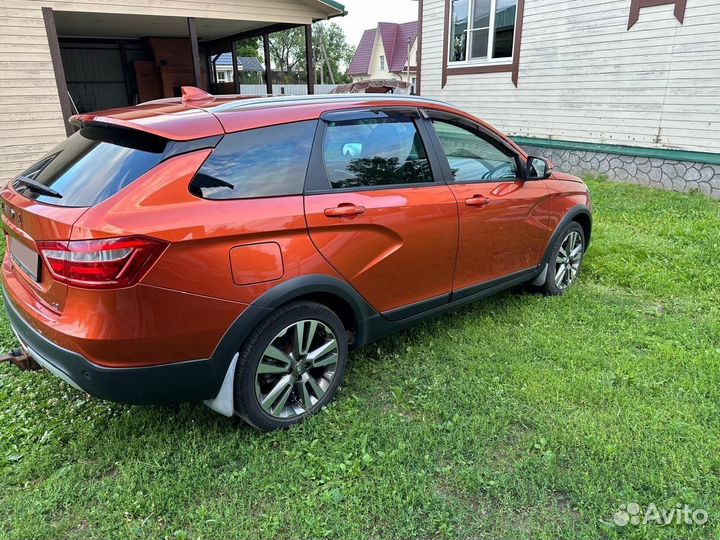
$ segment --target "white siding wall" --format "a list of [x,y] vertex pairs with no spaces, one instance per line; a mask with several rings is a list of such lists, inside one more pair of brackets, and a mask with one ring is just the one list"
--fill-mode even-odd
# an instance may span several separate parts
[[485,119],[511,135],[635,146],[717,152],[720,147],[720,3],[716,0],[689,0],[683,26],[674,18],[672,5],[642,8],[638,23],[627,31],[630,0],[526,0],[518,89],[512,84],[510,73],[465,75],[449,75],[445,88],[441,88],[444,0],[424,0],[422,40],[422,94],[451,102]]
[[45,6],[60,11],[73,11],[209,18],[306,24],[323,15],[308,3],[296,0],[208,0],[201,2],[190,0],[86,0],[70,1],[48,0],[3,0],[0,6],[0,185],[4,185],[8,180],[64,138],[65,132],[41,8]]
[[[380,79],[393,78],[388,69],[388,59],[384,49],[383,43],[379,29],[375,32],[375,39],[369,67],[369,79]],[[385,62],[384,69],[381,69],[380,60],[381,55],[385,57]]]

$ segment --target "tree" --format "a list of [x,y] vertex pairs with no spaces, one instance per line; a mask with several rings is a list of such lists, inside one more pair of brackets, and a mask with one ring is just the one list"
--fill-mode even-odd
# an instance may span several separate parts
[[[246,57],[255,58],[262,64],[264,61],[260,53],[262,38],[260,37],[253,37],[237,41],[236,44],[236,52],[238,57]],[[239,71],[238,77],[240,84],[253,84],[262,83],[262,73],[254,72],[249,72]]]
[[261,37],[257,37],[247,38],[236,42],[237,52],[237,56],[242,57],[252,57],[258,59],[262,64],[263,60],[260,53],[261,41]]
[[305,56],[306,58],[305,49],[304,28],[300,27],[290,29],[274,33],[270,35],[270,54],[273,66],[276,71],[284,83],[299,82],[299,70],[306,70]]
[[347,41],[343,29],[335,22],[318,22],[313,25],[313,53],[315,60],[315,67],[319,74],[321,82],[333,82],[337,84],[351,82],[351,78],[347,74],[347,69],[354,54],[354,48]]
[[[334,79],[337,84],[351,81],[347,73],[347,69],[354,53],[353,47],[348,44],[343,29],[335,23],[317,22],[313,25],[313,55],[316,73],[314,78],[328,83]],[[270,34],[270,53],[273,66],[276,71],[280,73],[280,77],[285,83],[299,82],[301,73],[307,71],[304,27],[298,27],[287,30]]]

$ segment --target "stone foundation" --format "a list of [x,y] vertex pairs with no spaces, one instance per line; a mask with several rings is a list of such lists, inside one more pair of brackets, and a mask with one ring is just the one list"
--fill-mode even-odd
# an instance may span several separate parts
[[610,180],[630,183],[687,193],[692,192],[699,192],[720,200],[720,165],[715,165],[693,162],[603,153],[599,152],[536,147],[523,145],[524,149],[530,154],[551,160],[558,170],[579,176],[592,175],[605,175]]

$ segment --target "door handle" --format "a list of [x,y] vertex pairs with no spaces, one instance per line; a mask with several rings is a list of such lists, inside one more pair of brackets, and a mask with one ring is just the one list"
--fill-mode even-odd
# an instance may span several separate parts
[[324,210],[325,217],[347,217],[358,216],[365,213],[367,211],[365,207],[361,206],[357,206],[353,204],[342,204],[338,206],[333,208],[328,208]]
[[469,206],[474,206],[483,207],[489,204],[491,201],[489,198],[481,195],[474,195],[473,197],[465,200],[465,204]]

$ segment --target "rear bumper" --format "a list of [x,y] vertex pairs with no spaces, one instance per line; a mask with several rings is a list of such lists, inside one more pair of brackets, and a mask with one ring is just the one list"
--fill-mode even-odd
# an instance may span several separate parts
[[166,404],[211,399],[216,395],[225,373],[218,373],[218,364],[210,359],[197,360],[145,367],[109,368],[96,365],[77,353],[59,346],[41,334],[24,319],[3,287],[5,307],[9,321],[20,342],[34,360],[55,375],[77,388],[100,398],[121,403],[142,404]]

